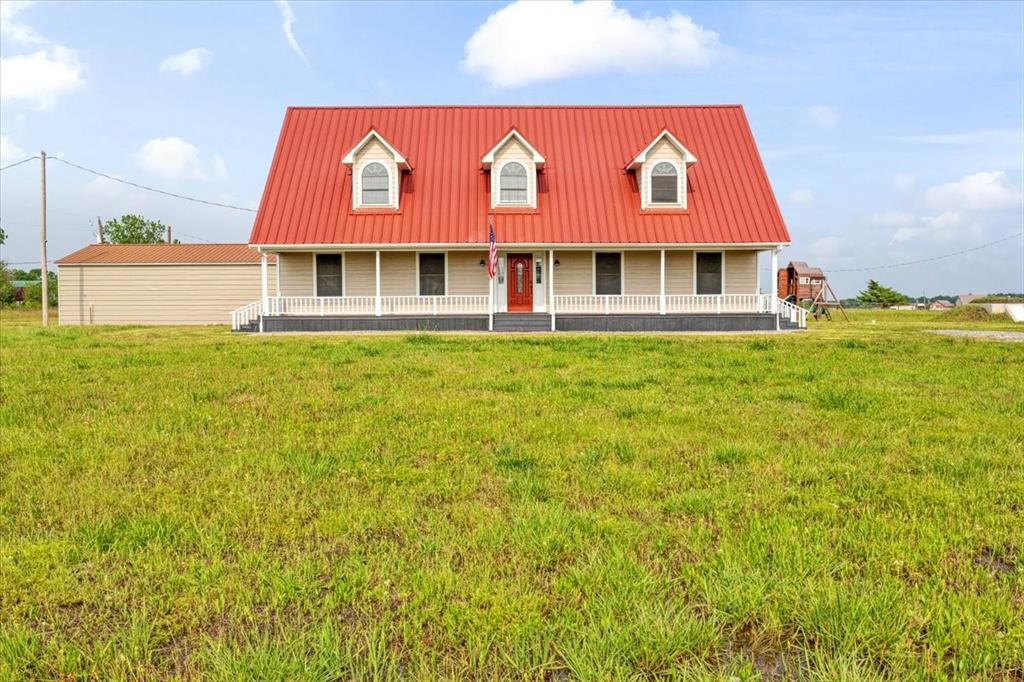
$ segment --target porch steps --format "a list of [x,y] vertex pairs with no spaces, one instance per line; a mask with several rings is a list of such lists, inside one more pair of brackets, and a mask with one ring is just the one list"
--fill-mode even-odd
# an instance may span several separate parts
[[551,315],[544,313],[494,313],[493,331],[498,332],[551,332]]

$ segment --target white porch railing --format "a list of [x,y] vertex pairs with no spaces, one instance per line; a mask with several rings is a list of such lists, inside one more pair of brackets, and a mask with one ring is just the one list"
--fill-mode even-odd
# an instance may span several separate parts
[[[635,313],[652,314],[661,312],[661,295],[563,295],[554,297],[556,314],[624,314]],[[759,313],[772,312],[770,295],[758,294],[735,294],[731,295],[665,295],[665,313],[733,313],[750,312]]]
[[807,324],[807,310],[801,307],[788,302],[782,299],[777,299],[779,319],[787,319],[792,323],[796,323],[800,329],[806,328]]
[[275,316],[284,315],[322,316],[327,315],[375,315],[376,298],[372,296],[327,297],[305,296],[301,297],[273,297],[268,300],[269,305],[267,314]]
[[232,326],[232,330],[236,331],[249,324],[258,320],[262,312],[262,301],[257,301],[241,307],[231,312]]
[[487,314],[489,299],[488,295],[450,295],[446,296],[393,296],[381,297],[381,314],[386,315],[397,315],[420,314],[432,315],[445,314]]

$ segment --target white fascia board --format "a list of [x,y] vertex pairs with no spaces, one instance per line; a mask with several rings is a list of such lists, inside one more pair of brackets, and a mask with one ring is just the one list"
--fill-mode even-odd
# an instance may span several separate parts
[[489,168],[493,163],[495,155],[508,141],[514,137],[525,147],[530,154],[533,162],[538,167],[542,167],[545,162],[544,157],[527,141],[523,135],[513,128],[490,150],[482,157],[481,162],[485,168]]
[[354,164],[355,156],[371,139],[375,139],[385,147],[393,157],[396,163],[405,170],[411,170],[411,167],[406,158],[383,137],[373,128],[348,152],[343,156],[342,163],[350,166]]
[[628,168],[633,169],[646,162],[647,156],[656,144],[666,137],[681,153],[687,166],[697,162],[696,156],[691,152],[674,136],[667,129],[663,129],[637,156],[629,165]]

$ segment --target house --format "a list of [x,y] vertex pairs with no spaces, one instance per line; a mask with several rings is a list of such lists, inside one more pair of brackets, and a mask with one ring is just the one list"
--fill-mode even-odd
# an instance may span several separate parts
[[940,299],[931,302],[928,306],[928,310],[933,311],[942,311],[951,309],[954,307],[953,303],[946,300]]
[[[226,323],[232,310],[260,296],[261,256],[245,244],[161,244],[92,244],[58,260],[58,311],[60,325],[105,324],[188,325]],[[266,265],[269,276],[276,277],[276,259],[270,258]]]
[[13,280],[11,283],[14,295],[15,302],[22,303],[26,300],[26,290],[33,285],[40,285],[42,280]]
[[792,261],[784,268],[778,269],[777,274],[779,295],[784,298],[791,296],[798,302],[809,299],[813,300],[821,291],[825,284],[825,275],[821,269],[817,267],[809,266],[806,262],[798,261]]
[[[768,253],[776,270],[778,249],[790,240],[742,107],[730,106],[527,106],[296,107],[287,110],[249,242],[266,264],[275,255],[279,266],[274,277],[262,270],[260,298],[233,313],[234,328],[270,331],[398,329],[505,330],[721,330],[776,329],[780,324],[801,323],[803,313],[778,302],[777,293],[761,294],[758,283],[758,254]],[[489,227],[494,226],[496,265],[493,279],[489,277]]]
[[967,294],[957,295],[956,306],[961,306],[970,304],[976,299],[981,297],[981,295]]

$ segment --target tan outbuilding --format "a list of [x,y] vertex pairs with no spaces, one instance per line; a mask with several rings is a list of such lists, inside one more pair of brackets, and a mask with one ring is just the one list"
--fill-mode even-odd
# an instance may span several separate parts
[[[261,297],[261,270],[260,255],[245,244],[140,244],[126,245],[94,244],[79,250],[57,261],[59,281],[59,321],[61,325],[108,324],[180,325],[230,324],[232,311]],[[276,281],[276,263],[272,258],[268,266],[268,278],[271,283]]]

